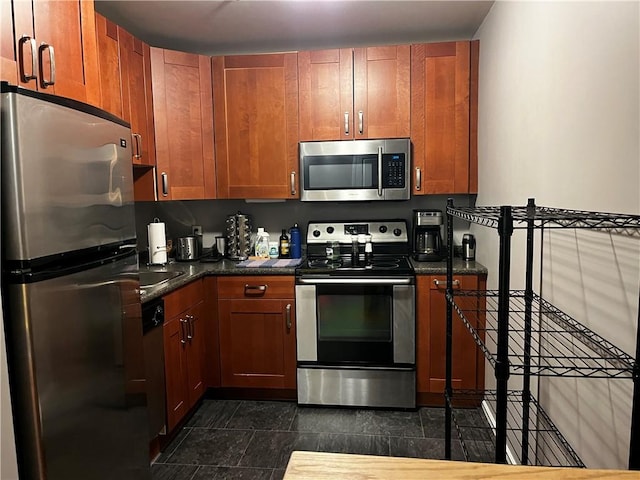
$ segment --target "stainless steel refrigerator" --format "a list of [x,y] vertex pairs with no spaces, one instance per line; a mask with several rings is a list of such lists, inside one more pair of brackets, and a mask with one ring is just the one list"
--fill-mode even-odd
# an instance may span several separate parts
[[142,346],[142,331],[138,276],[129,125],[106,112],[75,101],[21,89],[2,82],[0,100],[2,145],[0,194],[1,204],[2,295],[9,376],[20,479],[70,480],[75,479],[150,479],[149,444]]

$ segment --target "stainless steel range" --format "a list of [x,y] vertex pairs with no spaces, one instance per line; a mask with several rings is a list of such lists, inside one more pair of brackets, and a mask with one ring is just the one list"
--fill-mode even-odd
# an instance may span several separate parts
[[409,240],[406,220],[401,220],[350,222],[309,222],[307,230],[307,261],[296,270],[296,308],[298,404],[407,408],[415,408],[415,276],[409,260]]

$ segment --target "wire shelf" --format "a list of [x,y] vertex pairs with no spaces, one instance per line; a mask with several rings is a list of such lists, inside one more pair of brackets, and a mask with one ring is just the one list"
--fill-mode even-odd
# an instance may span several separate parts
[[[514,374],[529,374],[533,375],[605,378],[633,378],[633,358],[534,293],[531,303],[531,312],[530,361],[526,362],[524,350],[526,329],[525,324],[526,309],[525,292],[520,290],[511,290],[509,294],[509,358],[510,372]],[[455,291],[452,296],[447,297],[452,304],[454,310],[470,332],[490,363],[495,369],[497,362],[498,319],[499,291],[477,291]]]
[[[534,228],[572,228],[606,230],[621,234],[632,236],[640,236],[640,215],[583,211],[535,206],[531,207],[523,206],[514,206],[510,208],[513,221],[513,229],[524,229],[528,227],[528,222],[532,219]],[[447,206],[447,213],[470,222],[497,229],[501,218],[501,207],[497,206],[465,207],[459,207]]]
[[[521,391],[508,391],[507,396],[507,458],[517,464],[560,467],[585,467],[584,464],[533,396],[525,394]],[[455,405],[480,405],[482,401],[495,404],[497,396],[496,391],[454,391],[452,397],[446,399],[452,407],[452,421],[461,444],[466,461],[493,462],[496,457],[494,428],[490,425],[480,407],[462,408]],[[529,415],[528,426],[523,425],[523,411],[527,398]],[[526,462],[523,461],[523,446],[525,442]]]

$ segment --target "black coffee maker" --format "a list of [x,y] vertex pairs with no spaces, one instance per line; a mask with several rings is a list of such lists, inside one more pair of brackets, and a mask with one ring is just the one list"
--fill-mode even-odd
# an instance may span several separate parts
[[445,247],[444,249],[441,233],[441,227],[443,223],[443,218],[442,211],[429,209],[413,209],[413,258],[418,261],[439,261],[445,258]]

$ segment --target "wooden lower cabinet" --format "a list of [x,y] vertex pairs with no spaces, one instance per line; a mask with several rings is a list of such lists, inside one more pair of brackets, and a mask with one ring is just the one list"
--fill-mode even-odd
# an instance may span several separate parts
[[[417,388],[419,405],[442,405],[444,400],[446,349],[446,300],[445,296],[446,276],[436,276],[418,275],[417,280]],[[457,389],[481,389],[484,385],[484,358],[481,351],[461,320],[456,317],[454,312],[453,325],[452,388]],[[454,289],[473,290],[486,288],[486,276],[460,275],[454,277]],[[482,322],[482,317],[471,321]]]
[[218,313],[220,346],[221,387],[292,389],[296,388],[296,347],[295,324],[294,278],[287,276],[247,276],[218,278]]
[[176,426],[203,395],[205,391],[204,370],[206,321],[203,306],[203,280],[197,280],[175,291],[164,297],[165,305],[165,322],[163,326],[165,365],[166,399],[167,403],[167,428],[169,432]]

